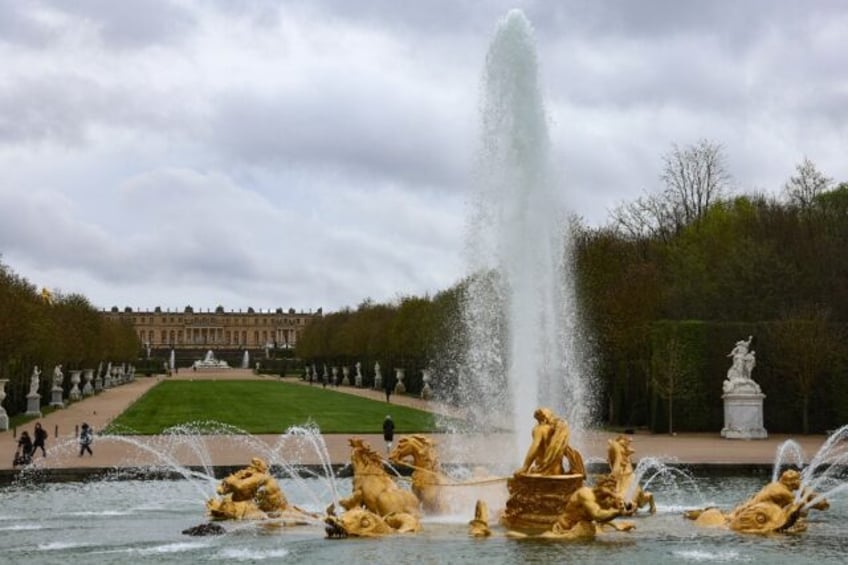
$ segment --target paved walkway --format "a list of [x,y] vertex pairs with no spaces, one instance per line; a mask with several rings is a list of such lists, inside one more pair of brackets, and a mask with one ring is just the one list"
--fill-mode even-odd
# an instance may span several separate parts
[[[141,377],[132,382],[103,392],[53,412],[38,420],[49,433],[47,458],[36,454],[35,465],[46,469],[80,468],[104,468],[145,465],[155,461],[149,446],[162,438],[135,438],[131,440],[95,439],[93,446],[94,456],[79,457],[75,440],[78,426],[87,421],[96,430],[102,429],[147,391],[161,381],[161,377]],[[638,433],[632,437],[637,458],[656,457],[663,461],[683,464],[768,465],[773,463],[779,445],[791,436],[773,435],[765,440],[744,441],[723,439],[717,434],[680,434],[675,436]],[[466,463],[493,465],[505,463],[509,454],[504,452],[505,437],[496,434],[489,436],[465,436],[461,450],[450,450],[445,436],[435,436],[445,450],[442,456],[443,463]],[[256,448],[246,441],[223,441],[218,437],[202,438],[213,465],[238,466],[245,464],[255,454]],[[202,380],[255,379],[276,380],[276,376],[256,376],[249,370],[234,369],[224,372],[196,372],[185,370],[170,378]],[[607,440],[616,434],[592,430],[586,433],[580,444],[585,460],[605,460]],[[346,464],[349,460],[348,434],[329,434],[324,437],[331,463]],[[455,410],[437,403],[406,396],[392,395],[391,403],[455,416]],[[0,432],[0,470],[11,469],[17,440],[10,431]],[[808,458],[815,454],[825,439],[823,435],[792,436]],[[337,391],[385,401],[384,392],[340,386]],[[194,451],[188,449],[177,455],[182,465],[195,465],[204,463]],[[281,439],[277,434],[253,437],[272,449]],[[377,448],[383,444],[381,435],[360,436]],[[306,464],[320,464],[318,457],[305,454],[300,461]],[[35,420],[22,427],[32,433]],[[308,386],[305,382],[288,380]]]

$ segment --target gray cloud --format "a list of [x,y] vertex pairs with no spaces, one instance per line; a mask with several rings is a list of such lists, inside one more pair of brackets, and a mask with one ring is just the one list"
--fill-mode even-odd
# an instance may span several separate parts
[[[37,285],[84,293],[101,306],[184,307],[335,307],[441,290],[461,279],[465,189],[472,181],[481,69],[494,28],[513,2],[278,0],[114,2],[103,0],[16,2],[0,0],[0,251],[3,261]],[[557,182],[572,210],[592,225],[603,224],[611,207],[658,187],[662,154],[674,143],[685,145],[705,136],[724,145],[738,189],[776,192],[804,155],[837,180],[846,180],[848,65],[844,58],[848,12],[837,1],[767,1],[686,3],[669,0],[552,2],[532,0],[518,3],[536,29],[543,92],[549,115]]]

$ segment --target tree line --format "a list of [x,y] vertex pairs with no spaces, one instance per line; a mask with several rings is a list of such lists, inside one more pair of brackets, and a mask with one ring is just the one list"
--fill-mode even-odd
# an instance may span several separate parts
[[30,376],[36,365],[43,371],[39,392],[44,404],[49,402],[53,366],[62,364],[67,382],[69,370],[96,368],[100,362],[134,362],[140,353],[140,343],[132,325],[107,319],[81,294],[54,294],[46,290],[39,291],[28,281],[15,273],[5,264],[0,263],[0,379],[8,379],[4,407],[11,416],[27,410],[26,396],[30,389]]
[[[737,340],[753,335],[758,364],[753,376],[765,392],[765,426],[772,432],[813,432],[836,428],[848,419],[848,346],[844,343],[848,309],[848,183],[836,184],[805,157],[778,195],[734,193],[722,145],[706,140],[684,147],[674,146],[664,155],[659,188],[613,210],[606,226],[591,228],[576,220],[572,228],[572,261],[578,298],[593,362],[590,376],[599,383],[598,423],[626,427],[646,426],[657,431],[715,431],[722,426],[721,384],[730,365],[727,354]],[[362,362],[368,379],[378,359],[384,368],[405,367],[408,390],[420,391],[420,369],[434,368],[435,390],[450,401],[458,383],[450,365],[464,338],[459,315],[469,281],[463,281],[432,297],[405,297],[392,304],[363,303],[356,308],[325,315],[307,328],[296,349],[303,360],[333,365]]]

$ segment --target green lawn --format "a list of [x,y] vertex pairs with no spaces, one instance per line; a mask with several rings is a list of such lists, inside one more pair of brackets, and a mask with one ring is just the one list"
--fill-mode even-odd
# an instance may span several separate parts
[[388,413],[392,415],[398,433],[433,432],[438,431],[434,416],[427,412],[359,397],[315,386],[311,387],[277,381],[164,381],[149,391],[114,421],[106,431],[125,433],[130,430],[143,435],[160,433],[168,427],[193,422],[213,421],[238,427],[252,434],[281,433],[291,426],[304,424],[311,420],[317,424],[323,433],[382,433],[382,421]]

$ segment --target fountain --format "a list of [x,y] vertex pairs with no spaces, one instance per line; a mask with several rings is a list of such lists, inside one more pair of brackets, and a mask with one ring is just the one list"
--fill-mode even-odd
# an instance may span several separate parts
[[521,447],[530,435],[531,424],[526,418],[540,405],[547,405],[566,418],[579,436],[592,414],[588,386],[581,377],[581,362],[574,296],[567,257],[569,246],[566,230],[568,223],[551,168],[547,119],[538,82],[538,66],[532,27],[521,12],[513,9],[500,24],[487,54],[483,83],[481,149],[478,161],[478,186],[471,198],[466,252],[471,278],[465,293],[463,319],[467,337],[466,350],[454,353],[458,358],[459,392],[482,430],[507,428],[515,433],[510,450],[516,464],[521,459]]
[[193,369],[198,370],[210,369],[212,370],[229,369],[230,367],[226,361],[216,359],[212,350],[208,350],[205,355],[203,360],[196,360],[193,364]]
[[[490,563],[557,562],[798,561],[800,555],[820,563],[843,562],[846,505],[834,505],[825,517],[815,516],[815,534],[789,538],[744,538],[725,531],[701,531],[680,517],[682,508],[728,506],[739,503],[740,493],[755,492],[763,482],[755,477],[700,478],[695,494],[672,506],[665,501],[681,494],[659,481],[653,487],[653,516],[636,516],[600,544],[542,544],[515,541],[501,528],[490,526],[490,510],[506,509],[499,523],[519,537],[540,532],[546,537],[567,538],[598,535],[598,525],[635,511],[651,479],[675,474],[658,461],[640,460],[633,470],[627,445],[617,444],[607,479],[589,479],[580,453],[571,444],[566,420],[576,433],[588,422],[591,405],[588,390],[577,376],[581,370],[567,267],[560,259],[564,236],[554,228],[561,219],[547,169],[547,133],[537,83],[532,34],[524,17],[516,11],[506,17],[488,54],[483,129],[487,150],[482,153],[483,188],[479,194],[469,247],[481,251],[467,297],[466,321],[471,331],[471,347],[462,355],[460,386],[481,408],[472,414],[486,430],[505,427],[515,433],[512,451],[519,470],[512,477],[491,477],[468,469],[451,469],[449,474],[431,453],[429,459],[412,459],[422,478],[441,472],[430,510],[420,515],[409,506],[403,479],[365,455],[351,463],[362,470],[358,481],[332,468],[322,436],[311,426],[291,429],[270,443],[230,426],[182,425],[160,436],[100,435],[98,445],[121,444],[129,461],[106,476],[82,483],[44,483],[36,466],[26,469],[17,483],[0,488],[0,545],[7,561],[112,563],[121,561],[166,563],[218,561]],[[199,520],[218,493],[232,502],[250,502],[259,508],[258,487],[237,501],[232,492],[259,476],[264,487],[271,483],[304,510],[305,526],[288,528],[270,511],[262,510],[262,519],[222,522],[223,535],[208,538],[185,538],[183,529]],[[814,498],[794,498],[792,504],[819,505],[825,497],[832,503],[846,483],[839,477],[848,430],[838,430],[800,475],[799,493],[815,491]],[[229,452],[230,445],[248,446],[258,460],[234,473],[225,488],[215,476],[214,455]],[[450,504],[478,487],[501,490],[508,479],[510,499],[502,506],[483,496],[478,503]],[[78,446],[74,438],[56,438],[49,459],[74,466]],[[362,536],[417,531],[417,534],[357,540],[356,543],[324,541],[326,526],[332,536],[358,528]],[[774,473],[791,457],[803,458],[791,443],[779,450]],[[402,501],[402,516],[381,516],[390,507],[382,505],[387,497]],[[195,362],[195,368],[222,368],[210,350],[204,360]],[[536,410],[537,427],[528,419],[543,398],[554,410]],[[423,479],[416,487],[423,493],[434,486],[434,479]],[[350,442],[354,452],[367,451],[362,442]],[[426,455],[428,446],[403,445]],[[521,447],[533,439],[522,464]],[[380,489],[374,494],[364,484],[373,482]],[[544,504],[533,502],[536,497],[552,496]],[[382,379],[379,364],[375,364],[375,381]],[[321,381],[327,383],[330,373],[325,365]],[[400,451],[392,454],[397,461],[408,456]],[[510,414],[512,422],[494,421]],[[340,517],[334,508],[347,508]]]
[[245,349],[243,356],[241,366],[242,369],[249,369],[250,367],[250,360],[249,351]]

